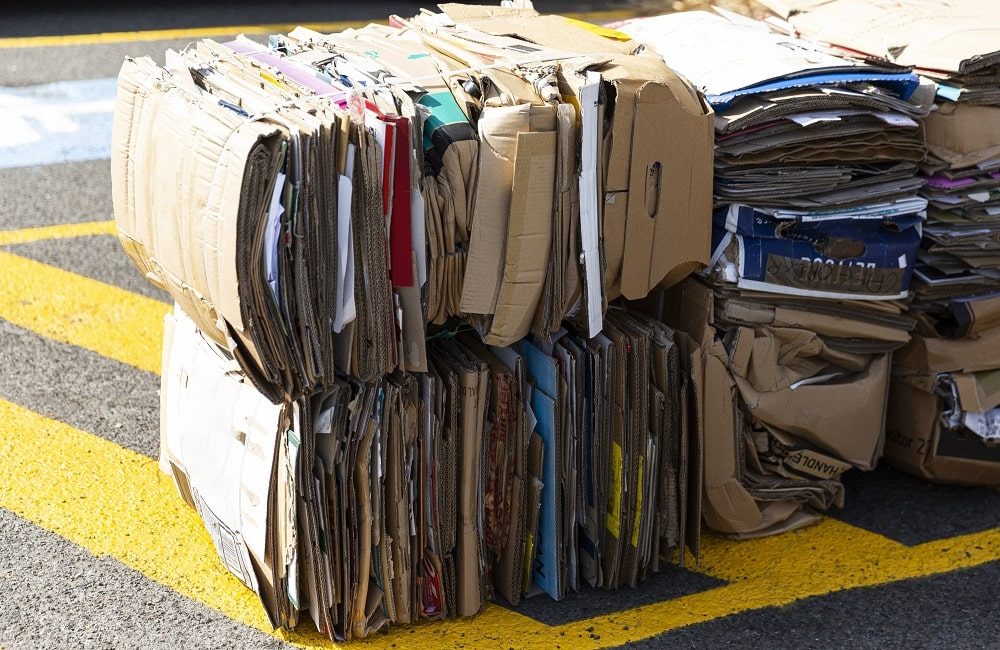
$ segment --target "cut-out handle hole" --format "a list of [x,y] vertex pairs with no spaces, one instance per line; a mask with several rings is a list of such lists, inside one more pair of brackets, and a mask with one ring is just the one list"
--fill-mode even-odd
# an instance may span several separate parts
[[662,171],[662,167],[661,163],[657,161],[649,165],[647,169],[646,188],[646,209],[647,213],[650,218],[655,218],[658,212]]

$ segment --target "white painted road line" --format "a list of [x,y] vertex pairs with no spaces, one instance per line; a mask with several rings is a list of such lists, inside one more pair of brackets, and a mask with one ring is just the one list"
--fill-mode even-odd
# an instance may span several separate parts
[[0,168],[35,166],[59,163],[106,159],[110,157],[111,128],[116,89],[116,78],[103,78],[94,80],[63,81],[28,87],[0,87],[0,157]]

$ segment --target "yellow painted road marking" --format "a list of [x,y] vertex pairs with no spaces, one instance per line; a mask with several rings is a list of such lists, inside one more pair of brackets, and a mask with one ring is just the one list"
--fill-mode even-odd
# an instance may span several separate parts
[[[271,33],[288,32],[300,24],[321,32],[333,32],[351,28],[361,27],[372,22],[385,22],[374,20],[300,23],[243,25],[195,28],[187,28],[120,32],[0,38],[0,49],[19,48],[52,47],[72,45],[94,45],[163,40],[212,38],[243,33]],[[610,10],[606,11],[580,12],[564,14],[570,17],[591,22],[607,22],[631,17],[635,12]]]
[[[815,526],[777,536],[741,542],[711,535],[703,551],[701,571],[728,580],[729,584],[699,593],[562,626],[558,629],[574,642],[574,648],[600,647],[621,644],[744,611],[789,604],[804,598],[857,588],[882,585],[906,579],[929,576],[1000,560],[1000,528],[907,547],[887,538],[827,517]],[[601,637],[596,643],[588,637],[587,628],[598,631]]]
[[[0,506],[101,555],[110,555],[152,579],[252,627],[271,633],[259,604],[220,564],[196,514],[184,505],[150,458],[0,399]],[[574,647],[601,647],[620,644],[747,610],[787,604],[803,598],[967,568],[1000,559],[1000,528],[910,547],[830,518],[810,528],[780,536],[736,543],[717,536],[707,537],[700,570],[729,583],[697,594],[552,628],[495,605],[474,619],[421,625],[351,645],[384,648],[400,641],[417,648],[492,645],[541,648],[571,641]],[[81,276],[1,252],[0,267],[8,271],[0,282],[0,316],[51,338],[66,341],[136,366],[159,366],[160,322],[166,305]],[[297,632],[280,638],[308,647],[326,647],[330,644],[313,633]],[[70,315],[69,324],[58,330],[59,315]],[[62,296],[50,296],[55,285]]]
[[[244,587],[221,564],[197,514],[179,499],[170,480],[161,473],[152,459],[9,402],[0,401],[0,506],[99,555],[109,555],[150,578],[231,618],[272,634],[262,609],[252,592]],[[545,626],[499,607],[493,607],[471,625],[450,622],[417,626],[414,632],[405,631],[351,646],[388,648],[403,639],[412,648],[454,646],[463,640],[477,648],[477,634],[508,637],[518,629],[543,633]],[[332,644],[314,634],[278,635],[293,643],[315,647],[328,647]]]
[[[110,555],[152,579],[252,627],[271,633],[262,611],[252,594],[229,575],[217,558],[196,514],[181,503],[171,484],[150,458],[0,399],[0,505],[98,555]],[[703,554],[702,569],[731,583],[689,596],[552,628],[494,605],[476,619],[429,624],[376,637],[358,646],[385,648],[404,639],[408,647],[477,647],[481,645],[542,648],[572,639],[573,647],[604,647],[648,637],[687,625],[743,611],[786,604],[805,597],[940,573],[1000,559],[1000,528],[909,548],[880,536],[828,518],[815,527],[781,536],[739,543],[710,536]],[[330,645],[315,635],[297,632],[280,638],[313,648]],[[592,639],[589,630],[598,630],[600,639]]]
[[[224,570],[196,513],[181,502],[169,480],[159,472],[153,460],[98,437],[0,399],[0,506],[99,555],[109,555],[143,574],[234,619],[270,633],[269,626],[255,597]],[[420,625],[368,640],[352,647],[386,648],[401,642],[412,648],[485,646],[546,648],[555,643],[571,643],[573,647],[604,647],[641,639],[687,625],[743,611],[786,604],[805,597],[951,571],[1000,559],[1000,528],[910,547],[828,518],[816,526],[790,534],[742,543],[710,536],[702,558],[703,571],[730,580],[730,584],[697,594],[552,628],[495,605],[476,618]],[[305,646],[328,647],[329,643],[314,634],[295,633],[281,638]],[[591,639],[588,627],[601,637]]]
[[116,235],[116,228],[113,220],[97,221],[55,225],[0,232],[0,246],[20,244],[37,241],[53,239],[71,238],[95,235]]
[[38,262],[5,252],[0,253],[0,317],[45,337],[72,344],[150,372],[159,373],[161,360],[162,320],[168,306],[162,302]]

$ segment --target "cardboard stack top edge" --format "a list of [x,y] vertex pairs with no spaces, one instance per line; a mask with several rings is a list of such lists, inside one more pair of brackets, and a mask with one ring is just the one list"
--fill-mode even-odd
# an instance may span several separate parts
[[[329,35],[301,27],[259,42],[244,37],[168,51],[162,67],[149,58],[126,59],[119,75],[112,144],[113,201],[120,242],[136,268],[175,300],[164,326],[160,466],[203,520],[226,567],[258,595],[274,627],[309,625],[336,642],[357,639],[413,622],[476,615],[490,600],[561,599],[569,592],[633,587],[666,566],[698,560],[702,524],[738,540],[807,526],[844,501],[843,471],[873,469],[886,447],[892,461],[934,480],[1000,484],[1000,296],[991,260],[993,181],[993,144],[973,151],[964,125],[994,108],[998,57],[945,44],[922,57],[848,57],[848,44],[809,32],[807,2],[767,24],[723,12],[672,14],[601,27],[535,11],[528,0],[493,7],[455,4]],[[935,292],[924,276],[947,255],[963,264],[962,294]],[[972,231],[957,227],[945,213],[977,222]],[[992,130],[975,141],[999,144]]]
[[887,458],[893,463],[924,478],[950,483],[1000,484],[1000,404],[991,398],[994,371],[1000,367],[1000,354],[996,345],[1000,307],[1000,15],[994,2],[975,0],[938,5],[911,0],[896,2],[888,13],[871,4],[854,0],[836,0],[814,6],[794,0],[768,4],[798,33],[842,49],[846,53],[915,67],[935,87],[934,107],[925,120],[928,155],[921,163],[922,195],[928,202],[928,217],[916,262],[913,297],[908,309],[918,322],[913,341],[897,355],[888,425]]

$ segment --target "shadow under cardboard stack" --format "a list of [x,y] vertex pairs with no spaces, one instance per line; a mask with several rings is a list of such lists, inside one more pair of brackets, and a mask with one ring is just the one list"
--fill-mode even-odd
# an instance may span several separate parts
[[158,66],[147,58],[126,60],[120,73],[113,142],[114,201],[121,242],[137,268],[176,300],[165,322],[160,462],[186,501],[198,510],[226,567],[258,594],[274,626],[290,629],[307,620],[329,639],[363,638],[395,624],[473,615],[499,595],[512,604],[539,593],[558,600],[572,590],[634,586],[665,564],[699,554],[702,487],[700,361],[692,339],[639,312],[608,304],[621,296],[639,299],[705,265],[710,249],[711,112],[693,88],[624,34],[531,10],[443,5],[445,11],[329,35],[301,28],[262,44],[242,37],[226,44],[202,41]]
[[806,38],[820,39],[851,53],[911,66],[936,84],[935,106],[925,121],[928,156],[920,165],[926,183],[920,194],[929,201],[927,225],[917,259],[910,312],[919,322],[912,342],[895,356],[885,456],[891,463],[927,479],[951,483],[1000,485],[1000,251],[1000,49],[1000,18],[995,1],[979,0],[941,5],[905,0],[887,10],[859,0],[836,0],[813,7],[801,2],[782,0],[778,13]]
[[740,538],[777,533],[815,522],[821,512],[844,503],[842,473],[851,468],[871,470],[881,457],[892,352],[907,342],[914,323],[904,312],[927,202],[919,197],[918,163],[926,154],[921,120],[930,107],[931,90],[904,66],[857,63],[743,17],[692,12],[628,21],[619,29],[646,43],[703,92],[716,113],[713,255],[706,272],[670,290],[661,308],[667,322],[690,334],[701,345],[705,439],[704,518],[709,527]]

